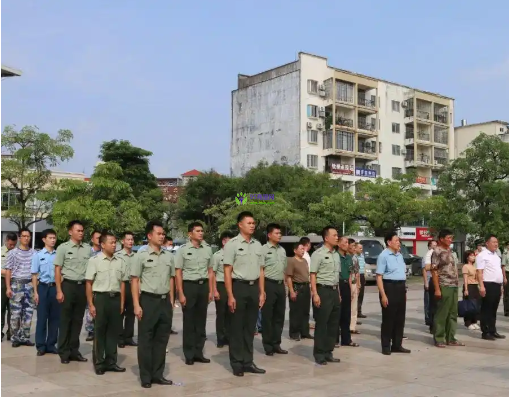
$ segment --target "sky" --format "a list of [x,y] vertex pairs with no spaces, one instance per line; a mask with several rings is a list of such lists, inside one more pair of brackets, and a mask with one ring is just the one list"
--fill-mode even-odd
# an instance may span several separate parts
[[22,70],[22,77],[2,80],[2,125],[37,125],[41,131],[53,134],[60,129],[69,129],[74,133],[75,158],[57,168],[66,171],[92,173],[102,141],[123,139],[152,152],[151,169],[157,177],[175,177],[191,169],[208,170],[212,168],[221,173],[229,173],[229,154],[231,130],[231,91],[237,88],[237,74],[254,74],[295,60],[299,50],[327,57],[329,65],[455,98],[456,125],[464,118],[470,123],[499,119],[509,121],[509,2],[498,0],[428,1],[394,0],[379,1],[223,0],[218,1],[134,0],[3,0],[2,5],[1,63]]

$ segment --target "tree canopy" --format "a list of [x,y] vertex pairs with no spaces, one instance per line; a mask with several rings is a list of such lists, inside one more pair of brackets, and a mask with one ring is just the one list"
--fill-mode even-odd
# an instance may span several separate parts
[[47,217],[50,212],[55,184],[50,168],[57,166],[73,157],[74,151],[70,145],[73,135],[70,130],[60,129],[54,138],[46,133],[40,132],[36,126],[26,126],[18,131],[12,126],[6,126],[2,133],[2,148],[8,155],[2,155],[1,167],[2,189],[14,199],[9,199],[9,206],[4,215],[20,228],[24,228]]

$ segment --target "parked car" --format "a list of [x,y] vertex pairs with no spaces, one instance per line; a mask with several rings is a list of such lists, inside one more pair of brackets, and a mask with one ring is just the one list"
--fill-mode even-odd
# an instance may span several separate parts
[[410,253],[408,247],[403,244],[401,246],[401,252],[407,265],[407,271],[409,267],[411,272],[407,272],[407,277],[411,277],[412,275],[417,276],[422,275],[422,257]]

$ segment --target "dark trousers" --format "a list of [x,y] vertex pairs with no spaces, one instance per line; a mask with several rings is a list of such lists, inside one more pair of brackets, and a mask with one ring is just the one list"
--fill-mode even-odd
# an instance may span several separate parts
[[61,311],[58,341],[58,352],[61,358],[67,360],[72,357],[77,357],[80,353],[79,351],[80,343],[79,339],[83,323],[83,319],[87,302],[84,281],[80,284],[67,280],[62,281],[62,291],[64,295],[64,300],[61,304]]
[[140,298],[140,305],[143,311],[142,319],[138,323],[138,345],[137,352],[141,383],[150,383],[154,380],[162,378],[165,367],[166,351],[171,331],[172,323],[172,307],[168,293],[162,299],[163,295],[158,295],[142,292]]
[[295,301],[289,299],[289,305],[290,309],[289,314],[289,336],[293,338],[310,336],[309,325],[310,299],[310,292],[309,283],[297,283],[293,282],[293,289],[297,295]]
[[[480,297],[479,288],[478,284],[468,284],[468,298],[463,295],[463,299],[474,300],[478,309],[480,305]],[[479,311],[472,313],[468,313],[464,318],[464,323],[466,327],[470,326],[472,324],[476,324],[478,321],[479,315]]]
[[230,364],[233,370],[240,370],[253,364],[253,340],[259,308],[259,291],[258,280],[251,285],[239,280],[233,280],[232,284],[233,294],[236,301],[236,308],[234,312],[230,314],[231,321],[229,350]]
[[281,343],[281,338],[285,320],[286,300],[285,285],[283,281],[278,282],[265,278],[265,284],[266,300],[261,310],[262,312],[262,342],[266,353],[270,353],[279,348]]
[[381,343],[383,351],[384,350],[395,349],[401,348],[402,344],[405,323],[406,307],[406,289],[404,281],[390,282],[388,279],[383,282],[385,293],[388,299],[388,305],[385,309],[382,305]]
[[362,307],[364,296],[365,287],[366,283],[365,276],[364,274],[360,274],[360,289],[358,297],[358,314],[362,314]]
[[497,332],[496,325],[496,318],[498,307],[500,302],[501,294],[501,284],[496,283],[492,282],[484,282],[486,293],[485,297],[482,299],[480,317],[481,326],[481,330],[483,335],[492,335]]
[[124,310],[121,317],[121,324],[120,331],[119,344],[124,344],[125,342],[129,342],[133,340],[134,332],[135,319],[133,302],[132,295],[131,286],[129,281],[125,281],[125,297]]
[[[508,284],[504,286],[503,300],[504,310],[504,314],[505,316],[509,316],[509,282]],[[509,280],[509,272],[506,271],[506,275],[508,280]],[[506,268],[507,270],[507,265]]]
[[37,287],[39,302],[37,308],[37,317],[35,341],[37,350],[48,352],[56,351],[56,345],[58,337],[58,330],[60,319],[61,306],[56,299],[56,288],[54,285],[50,285],[40,282]]
[[203,357],[203,352],[206,336],[206,326],[207,312],[209,300],[209,290],[208,279],[197,281],[183,281],[183,292],[186,298],[186,305],[182,308],[183,314],[183,350],[185,358],[189,360]]
[[6,312],[7,314],[7,332],[8,338],[11,334],[10,321],[11,316],[10,309],[9,299],[6,295],[6,285],[5,278],[1,276],[1,317],[2,315],[1,322],[1,334],[3,339],[4,333],[4,328],[6,320]]
[[339,321],[338,334],[336,339],[337,343],[341,342],[341,345],[348,345],[352,342],[351,335],[350,324],[351,326],[351,289],[348,280],[340,280],[339,287],[341,298],[340,310],[339,317]]
[[434,318],[437,308],[437,303],[434,295],[435,293],[434,283],[433,282],[430,278],[428,291],[429,303],[428,301],[429,324],[428,322],[430,332],[433,332],[433,328]]
[[94,292],[94,305],[96,309],[96,316],[94,322],[93,364],[96,370],[104,370],[117,364],[117,347],[122,322],[120,293],[113,294]]
[[338,287],[336,286],[332,287],[317,285],[317,292],[320,299],[320,307],[315,307],[314,311],[315,315],[315,324],[314,343],[313,354],[316,361],[320,361],[328,358],[332,358],[335,343],[337,336],[340,313],[340,305]]
[[216,311],[216,335],[218,344],[223,344],[228,343],[229,339],[229,332],[230,322],[228,304],[228,299],[226,290],[224,282],[217,282],[217,290],[219,294],[219,299],[215,301]]

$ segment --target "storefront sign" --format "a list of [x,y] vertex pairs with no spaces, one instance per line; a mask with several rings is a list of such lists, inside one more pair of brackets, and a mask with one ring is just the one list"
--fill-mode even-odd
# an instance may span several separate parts
[[332,173],[337,174],[349,175],[353,175],[355,169],[353,165],[348,165],[339,163],[331,162],[330,165],[330,169]]
[[406,227],[401,227],[398,233],[399,237],[406,240],[412,240],[416,239],[416,228]]
[[425,184],[429,183],[427,181],[428,178],[421,176],[417,176],[416,179],[416,183],[421,184]]
[[429,229],[430,228],[416,228],[416,240],[421,241],[428,241],[433,239],[433,238]]
[[355,176],[366,177],[371,178],[375,178],[377,177],[377,173],[376,170],[367,169],[361,168],[355,168]]

